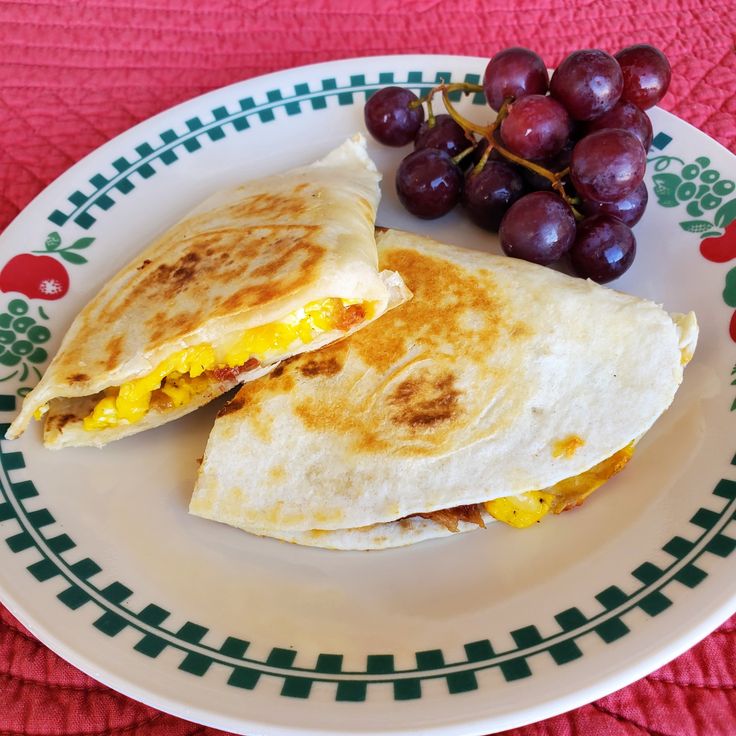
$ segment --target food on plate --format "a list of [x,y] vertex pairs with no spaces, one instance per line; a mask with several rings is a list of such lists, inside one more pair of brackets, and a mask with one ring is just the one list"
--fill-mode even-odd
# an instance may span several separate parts
[[360,329],[409,296],[398,274],[378,271],[374,229],[380,176],[367,154],[363,137],[358,135],[313,164],[215,193],[163,234],[108,282],[75,319],[40,383],[26,396],[21,411],[6,433],[10,439],[20,436],[32,418],[45,416],[44,443],[51,448],[85,445],[97,446],[169,422],[205,404],[237,384],[261,377],[286,357],[318,348]]
[[[395,182],[398,197],[407,211],[426,220],[444,216],[460,201],[473,221],[482,228],[500,233],[506,254],[541,264],[550,264],[567,255],[576,239],[567,226],[570,221],[587,231],[589,216],[603,213],[619,219],[623,226],[599,230],[594,253],[589,239],[586,259],[571,254],[577,274],[603,284],[621,276],[632,265],[637,244],[630,228],[638,222],[648,202],[645,183],[646,153],[652,141],[652,126],[646,111],[666,94],[672,72],[664,54],[652,46],[641,44],[625,48],[613,56],[599,49],[577,50],[565,57],[550,78],[543,60],[532,50],[520,47],[506,48],[490,58],[481,84],[440,82],[419,99],[412,91],[393,86],[377,91],[365,106],[366,128],[378,141],[396,146],[413,142],[415,150],[399,162]],[[479,123],[466,118],[453,106],[452,95],[460,93],[482,95],[497,116],[491,122]],[[432,100],[441,94],[447,113],[435,114]],[[551,248],[549,231],[566,231]],[[541,190],[550,193],[546,197],[530,199]]]
[[285,362],[262,381],[246,384],[220,412],[210,436],[189,511],[261,535],[327,548],[370,549],[396,546],[479,528],[495,518],[518,528],[577,505],[627,464],[639,439],[671,403],[696,344],[698,330],[694,315],[669,314],[653,303],[520,260],[444,245],[414,234],[388,230],[377,235],[380,267],[400,272],[415,297],[346,340]]

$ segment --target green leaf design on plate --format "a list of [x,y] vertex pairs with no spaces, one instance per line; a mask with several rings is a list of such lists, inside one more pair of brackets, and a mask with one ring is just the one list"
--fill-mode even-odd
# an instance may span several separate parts
[[668,173],[661,173],[653,175],[654,189],[654,193],[662,206],[677,206],[678,203],[675,194],[682,181],[680,177],[674,174]]
[[680,227],[687,232],[702,233],[713,227],[713,223],[703,220],[692,220],[690,221],[684,221],[679,223]]
[[70,263],[79,265],[87,263],[87,259],[81,255],[67,251],[60,251],[59,253],[60,257]]
[[93,237],[83,237],[74,242],[69,248],[77,250],[86,248],[90,246],[94,242],[95,238]]
[[736,268],[733,268],[727,273],[725,287],[723,293],[723,299],[728,306],[736,308]]
[[61,236],[55,231],[50,233],[47,237],[45,242],[45,246],[46,250],[51,251],[56,250],[61,244]]
[[721,206],[714,216],[714,220],[716,225],[724,228],[736,219],[736,199],[733,199]]

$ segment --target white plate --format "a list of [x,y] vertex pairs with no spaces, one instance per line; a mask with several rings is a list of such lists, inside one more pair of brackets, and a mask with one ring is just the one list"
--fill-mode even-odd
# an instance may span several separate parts
[[[735,304],[735,268],[723,301],[730,264],[705,260],[698,247],[736,218],[735,157],[705,135],[661,110],[651,110],[655,136],[647,178],[651,205],[635,231],[640,249],[633,267],[615,287],[662,302],[670,311],[696,310],[701,326],[701,342],[674,404],[646,437],[629,469],[578,510],[520,532],[499,524],[488,531],[377,553],[334,553],[269,541],[186,514],[196,470],[217,405],[168,426],[97,449],[44,451],[37,424],[20,441],[1,443],[0,588],[3,602],[53,650],[102,682],[150,705],[192,720],[242,733],[484,733],[531,722],[572,708],[630,683],[690,647],[736,610],[733,511],[736,509],[734,386],[730,385],[736,350],[728,331]],[[41,350],[52,354],[75,314],[106,280],[155,235],[220,186],[310,162],[362,127],[365,93],[392,82],[425,88],[439,79],[477,80],[485,61],[467,57],[401,56],[357,59],[290,70],[223,88],[156,116],[108,143],[55,181],[11,225],[0,239],[0,409],[8,422],[46,357],[39,350],[45,329],[30,330],[28,315],[51,331]],[[415,230],[458,245],[496,249],[496,239],[469,224],[459,211],[435,223],[410,218],[397,204],[391,181],[402,152],[371,144],[371,152],[386,177],[378,223]],[[467,98],[460,107],[478,121],[490,111]]]

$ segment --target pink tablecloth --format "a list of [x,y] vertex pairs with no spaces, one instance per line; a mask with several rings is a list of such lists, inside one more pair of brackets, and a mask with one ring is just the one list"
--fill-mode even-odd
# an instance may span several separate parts
[[[626,44],[647,41],[665,50],[673,65],[673,81],[662,105],[734,150],[736,146],[736,7],[732,0],[625,0],[619,3],[589,0],[572,9],[566,0],[378,0],[352,0],[217,2],[213,0],[51,0],[22,3],[1,0],[0,5],[0,229],[4,228],[35,194],[86,153],[137,122],[193,95],[262,73],[316,61],[388,53],[443,53],[488,56],[507,45],[527,45],[539,51],[551,66],[574,48],[599,47],[613,52]],[[509,732],[519,736],[557,736],[577,734],[730,735],[736,733],[736,616],[706,640],[661,670],[617,693],[565,715]],[[0,605],[0,735],[113,734],[148,736],[218,733],[157,712],[117,694],[74,669],[41,645]]]

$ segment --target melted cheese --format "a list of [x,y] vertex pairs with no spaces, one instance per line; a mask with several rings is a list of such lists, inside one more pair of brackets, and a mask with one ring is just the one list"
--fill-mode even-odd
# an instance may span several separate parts
[[484,504],[488,513],[496,519],[517,528],[524,528],[538,522],[549,512],[558,513],[581,504],[590,494],[623,469],[633,455],[635,443],[631,443],[605,460],[580,474],[563,480],[543,491],[533,491],[510,497],[495,499]]
[[246,330],[230,340],[225,340],[221,346],[202,344],[186,348],[173,354],[160,363],[147,375],[127,382],[116,388],[110,389],[83,421],[85,430],[92,431],[115,426],[122,422],[133,423],[140,421],[149,410],[153,393],[160,389],[168,405],[175,408],[189,402],[194,395],[206,389],[210,382],[203,374],[207,371],[219,368],[235,368],[254,358],[261,362],[285,354],[294,343],[308,344],[319,334],[337,329],[344,329],[341,325],[346,308],[358,302],[335,298],[329,298],[309,304],[278,321]]

